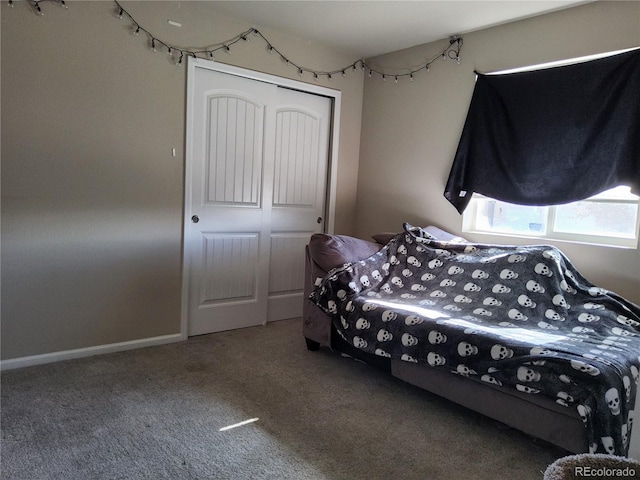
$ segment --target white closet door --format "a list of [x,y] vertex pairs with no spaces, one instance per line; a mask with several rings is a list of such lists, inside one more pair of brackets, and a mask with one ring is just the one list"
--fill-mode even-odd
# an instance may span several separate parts
[[185,257],[188,261],[188,334],[193,335],[263,324],[267,321],[301,316],[304,257],[304,246],[313,232],[321,231],[324,214],[331,100],[327,98],[280,88],[274,84],[196,67],[188,112],[191,129],[191,165],[187,188],[187,212],[190,217],[185,233]]
[[276,113],[272,213],[268,321],[297,317],[302,315],[302,293],[304,281],[304,248],[312,234],[323,230],[327,181],[328,151],[331,110],[331,99],[324,97],[287,89],[278,88]]
[[185,248],[190,248],[189,335],[194,335],[266,323],[272,186],[272,156],[264,153],[273,150],[273,110],[268,106],[274,103],[277,90],[276,86],[214,71],[197,68],[195,77],[191,104],[193,153],[191,173],[191,223],[185,239]]

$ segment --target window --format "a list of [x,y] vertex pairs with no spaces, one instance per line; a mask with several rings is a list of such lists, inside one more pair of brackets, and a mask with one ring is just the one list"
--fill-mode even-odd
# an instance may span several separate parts
[[526,206],[510,204],[480,195],[475,193],[463,216],[463,231],[469,232],[551,239],[632,248],[637,248],[639,226],[640,198],[630,192],[630,188],[621,186],[609,190],[584,200],[562,205],[550,206]]
[[[612,246],[637,249],[640,224],[640,197],[631,193],[629,186],[620,186],[601,193],[590,198],[562,205],[548,206],[525,206],[512,204],[474,193],[469,204],[463,214],[463,231],[468,232],[542,239],[550,239],[582,243]],[[501,74],[545,69],[558,66],[569,65],[637,50],[636,46],[635,48],[513,69],[492,73]]]

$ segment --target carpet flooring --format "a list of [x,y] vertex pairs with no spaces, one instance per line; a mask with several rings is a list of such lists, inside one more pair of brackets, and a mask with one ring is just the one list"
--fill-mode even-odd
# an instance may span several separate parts
[[[547,465],[568,453],[394,378],[384,372],[323,348],[316,352],[306,350],[300,318],[256,327],[195,337],[179,343],[7,371],[1,374],[1,445],[0,478],[8,480],[69,479],[355,479],[476,479],[541,479]],[[220,429],[249,420],[253,421],[227,430]]]

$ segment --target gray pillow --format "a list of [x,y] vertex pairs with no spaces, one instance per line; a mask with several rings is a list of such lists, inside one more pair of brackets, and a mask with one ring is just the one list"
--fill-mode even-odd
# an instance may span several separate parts
[[327,272],[334,268],[340,267],[346,263],[351,263],[365,259],[378,252],[383,247],[376,243],[344,235],[313,234],[310,240],[309,251],[312,259],[323,269]]

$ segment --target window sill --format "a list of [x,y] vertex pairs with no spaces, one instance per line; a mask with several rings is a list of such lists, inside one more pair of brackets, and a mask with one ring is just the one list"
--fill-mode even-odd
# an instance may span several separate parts
[[628,245],[624,240],[617,244],[614,240],[608,238],[596,239],[583,239],[542,236],[499,232],[491,232],[480,230],[465,229],[463,228],[461,232],[476,235],[507,238],[515,238],[533,240],[537,244],[544,244],[548,242],[556,242],[580,245],[631,250],[638,250],[638,243],[637,239],[630,239]]

